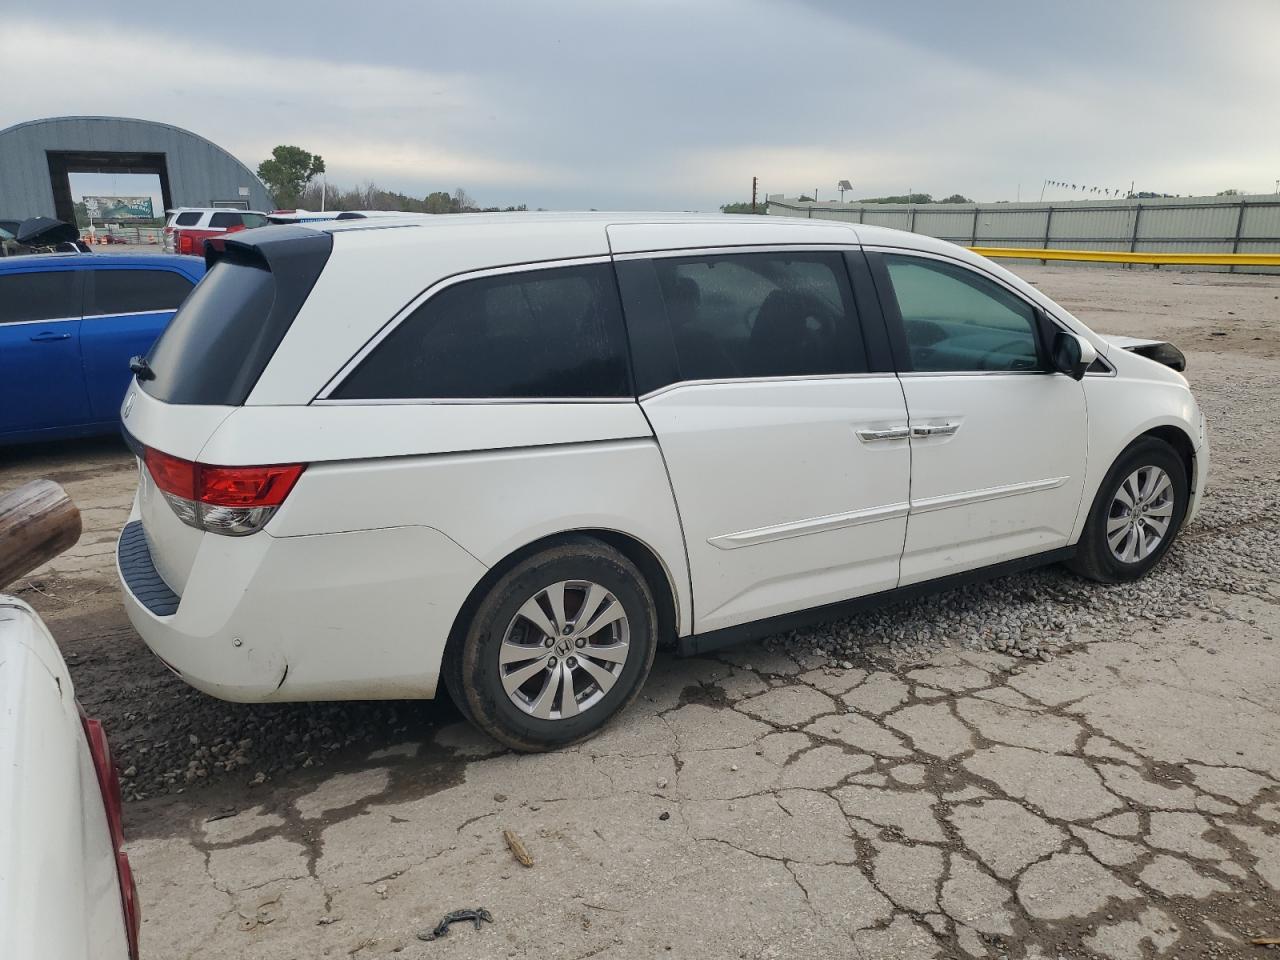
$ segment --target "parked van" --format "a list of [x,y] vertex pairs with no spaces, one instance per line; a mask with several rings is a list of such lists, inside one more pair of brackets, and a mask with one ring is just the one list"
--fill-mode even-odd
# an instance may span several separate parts
[[505,744],[534,751],[590,736],[638,694],[660,644],[691,654],[979,577],[1059,560],[1100,581],[1134,580],[1158,562],[1198,503],[1209,463],[1203,416],[1180,373],[1099,336],[1008,270],[956,246],[919,235],[853,224],[764,217],[526,213],[343,221],[251,230],[210,241],[209,271],[151,352],[123,404],[124,427],[142,465],[136,502],[117,549],[126,607],[141,637],[187,682],[215,696],[238,701],[434,697],[442,681],[468,717]]

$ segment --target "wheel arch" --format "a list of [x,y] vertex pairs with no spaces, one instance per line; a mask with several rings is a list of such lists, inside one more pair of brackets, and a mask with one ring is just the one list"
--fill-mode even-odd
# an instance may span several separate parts
[[477,608],[494,584],[507,572],[529,556],[577,537],[590,537],[601,541],[618,550],[637,566],[653,593],[658,616],[658,646],[673,647],[679,632],[680,615],[679,596],[671,570],[652,547],[633,535],[617,530],[594,528],[584,528],[564,531],[538,538],[514,550],[490,567],[471,590],[456,614],[446,642],[445,658],[457,649]]
[[[1090,472],[1092,476],[1083,493],[1070,543],[1078,543],[1096,499],[1107,476],[1116,462],[1136,443],[1145,438],[1155,438],[1169,444],[1176,452],[1185,469],[1191,503],[1195,502],[1197,491],[1196,446],[1188,425],[1180,420],[1172,418],[1163,418],[1154,422],[1149,422],[1137,428],[1119,444],[1103,464],[1091,464]],[[1188,519],[1192,514],[1190,508],[1187,514]]]

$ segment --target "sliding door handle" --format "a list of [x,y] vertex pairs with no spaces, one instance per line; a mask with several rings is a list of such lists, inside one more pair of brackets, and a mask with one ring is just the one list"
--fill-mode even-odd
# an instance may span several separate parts
[[913,426],[910,434],[914,438],[923,438],[954,435],[960,427],[960,423],[949,423],[942,424]]
[[906,426],[880,429],[860,429],[856,431],[858,438],[863,442],[871,442],[907,439],[910,435],[910,431]]

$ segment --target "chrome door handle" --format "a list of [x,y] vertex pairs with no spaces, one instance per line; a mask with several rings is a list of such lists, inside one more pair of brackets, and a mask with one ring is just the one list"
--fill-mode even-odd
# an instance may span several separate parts
[[905,439],[910,436],[910,431],[906,426],[881,429],[861,429],[856,431],[858,438],[864,442],[888,441],[890,440]]
[[941,436],[950,436],[955,434],[960,427],[960,423],[944,423],[946,424],[914,426],[910,429],[912,438],[923,438]]

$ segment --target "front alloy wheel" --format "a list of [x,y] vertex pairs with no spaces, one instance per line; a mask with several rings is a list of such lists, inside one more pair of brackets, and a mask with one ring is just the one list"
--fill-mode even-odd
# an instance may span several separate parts
[[1118,582],[1135,580],[1145,575],[1171,546],[1183,521],[1189,502],[1188,466],[1168,443],[1156,437],[1145,436],[1131,444],[1115,462],[1100,486],[1079,541],[1076,554],[1066,565],[1080,575],[1103,582]]
[[1173,483],[1168,474],[1158,466],[1148,465],[1133,471],[1117,488],[1108,513],[1107,528],[1108,545],[1114,557],[1124,563],[1134,563],[1144,560],[1155,552],[1168,534],[1174,509]]

